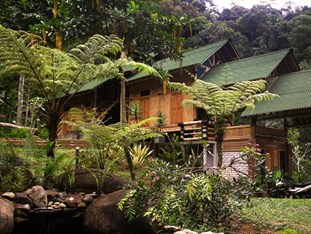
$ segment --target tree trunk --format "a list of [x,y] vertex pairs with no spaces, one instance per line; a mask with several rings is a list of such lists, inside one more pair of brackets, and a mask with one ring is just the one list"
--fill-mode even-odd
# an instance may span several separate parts
[[135,180],[136,178],[135,172],[134,171],[134,167],[131,156],[128,150],[128,148],[124,148],[125,155],[128,165],[132,180]]
[[47,127],[49,134],[49,140],[50,144],[48,149],[47,152],[47,156],[54,158],[54,153],[57,137],[59,122],[60,124],[61,119],[57,114],[55,115],[51,114],[47,123]]
[[33,132],[37,132],[38,129],[34,128],[21,126],[9,123],[4,122],[0,122],[0,126],[3,127],[12,128],[21,129],[25,129],[29,130]]
[[215,129],[216,141],[217,145],[216,146],[218,158],[218,167],[220,168],[222,167],[223,159],[222,143],[223,143],[225,131],[226,128],[224,123],[220,122],[222,123],[215,123]]
[[120,121],[121,123],[125,123],[127,122],[126,113],[126,107],[125,94],[126,92],[125,81],[121,81],[120,86],[121,84],[120,100]]
[[[25,119],[25,126],[28,126],[29,113],[30,107],[30,99],[29,101],[30,97],[30,86],[28,87],[27,98],[26,103],[26,107],[25,114],[26,112]],[[32,126],[31,124],[30,126]]]
[[24,88],[25,76],[24,74],[20,74],[19,82],[18,93],[18,98],[17,111],[16,124],[20,126],[22,125],[22,114],[23,104],[23,100]]
[[[122,123],[126,123],[127,122],[126,113],[126,103],[125,99],[126,93],[126,87],[125,82],[123,79],[120,84],[120,125],[122,125]],[[122,52],[120,56],[120,59],[125,59],[125,57],[126,57],[124,52]],[[123,73],[123,69],[124,68],[120,67],[120,72]]]

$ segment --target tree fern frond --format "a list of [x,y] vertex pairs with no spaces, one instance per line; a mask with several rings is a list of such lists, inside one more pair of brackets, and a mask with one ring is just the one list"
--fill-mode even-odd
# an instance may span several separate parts
[[71,56],[76,59],[81,63],[94,63],[96,59],[101,59],[105,58],[107,54],[115,54],[121,52],[123,48],[123,40],[114,35],[106,36],[104,36],[97,34],[88,39],[88,40],[85,44],[77,46],[77,47],[69,51],[69,56]]

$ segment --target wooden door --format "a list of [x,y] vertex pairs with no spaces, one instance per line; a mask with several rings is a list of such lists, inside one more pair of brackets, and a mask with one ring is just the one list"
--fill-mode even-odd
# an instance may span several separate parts
[[170,116],[171,120],[171,124],[176,124],[183,121],[183,114],[182,101],[183,99],[182,94],[172,94],[171,97],[170,103],[171,107]]

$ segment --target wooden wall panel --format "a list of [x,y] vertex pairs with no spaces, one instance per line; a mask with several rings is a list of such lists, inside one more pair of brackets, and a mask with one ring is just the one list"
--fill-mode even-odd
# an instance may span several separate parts
[[183,121],[183,111],[182,102],[183,98],[182,94],[178,93],[171,95],[170,104],[170,115],[171,119],[170,124],[176,124]]

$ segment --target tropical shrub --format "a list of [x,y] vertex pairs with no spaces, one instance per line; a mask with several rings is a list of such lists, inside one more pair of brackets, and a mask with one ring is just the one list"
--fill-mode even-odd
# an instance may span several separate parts
[[273,173],[269,168],[265,166],[265,162],[269,155],[267,154],[262,153],[260,148],[256,145],[251,145],[243,148],[241,153],[240,156],[244,161],[248,162],[248,164],[251,168],[252,173],[254,174],[250,177],[252,177],[253,185],[254,185],[257,192],[264,192],[271,188],[273,186],[272,181],[273,183]]
[[143,146],[141,145],[143,144],[132,144],[134,145],[129,148],[129,152],[132,158],[134,168],[137,168],[143,164],[147,157],[151,155],[153,151],[152,149],[151,151],[147,145]]
[[98,160],[98,164],[99,168],[105,169],[105,164],[110,160],[114,160],[114,157],[109,159],[109,149],[111,149],[124,152],[125,158],[127,162],[132,179],[135,179],[135,175],[133,163],[131,155],[129,150],[132,145],[139,142],[149,139],[161,137],[161,135],[155,132],[151,129],[141,127],[150,121],[156,120],[156,118],[150,118],[134,124],[115,124],[106,126],[101,124],[95,125],[93,124],[82,127],[82,130],[86,138],[89,143],[91,148],[95,149]]
[[[75,166],[74,163],[75,158],[73,157],[68,157],[68,155],[64,154],[58,154],[60,155],[56,155],[54,159],[48,158],[47,159],[47,163],[45,169],[44,167],[44,172],[41,184],[46,188],[50,189],[54,187],[58,188],[61,187],[70,187],[70,185],[65,185],[62,183],[68,179],[70,180],[74,179],[67,176],[72,176],[72,170],[73,172]],[[68,177],[69,178],[64,178],[64,176]]]
[[8,133],[7,137],[12,138],[27,138],[28,135],[32,133],[27,129],[11,129]]
[[21,191],[27,188],[30,183],[26,176],[27,172],[26,170],[27,166],[24,160],[19,157],[18,156],[12,146],[0,142],[0,169],[1,167],[0,174],[0,191],[9,191],[14,192]]
[[290,128],[288,132],[288,140],[292,147],[293,157],[292,156],[293,166],[293,178],[294,182],[298,182],[305,181],[311,179],[311,166],[310,143],[308,143],[304,144],[299,142],[300,136],[299,130],[298,129]]
[[163,225],[171,225],[184,227],[199,231],[215,229],[222,229],[230,227],[230,219],[242,205],[252,194],[250,190],[250,183],[248,179],[244,177],[231,181],[219,176],[210,177],[203,173],[189,174],[191,168],[182,167],[170,164],[161,160],[152,160],[142,175],[141,179],[137,181],[137,184],[131,187],[132,190],[127,195],[118,205],[119,209],[123,210],[127,218],[131,221],[141,216],[147,216],[153,221]]

